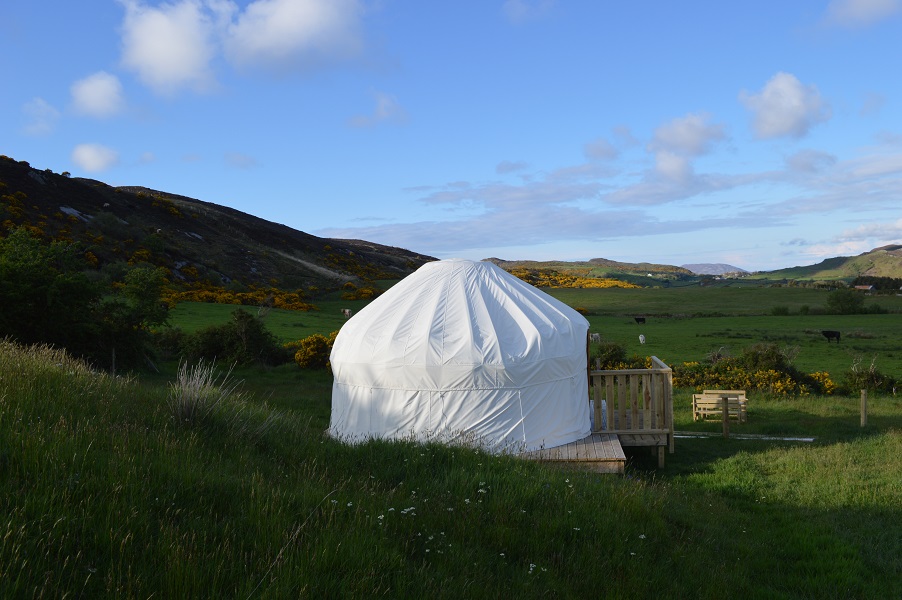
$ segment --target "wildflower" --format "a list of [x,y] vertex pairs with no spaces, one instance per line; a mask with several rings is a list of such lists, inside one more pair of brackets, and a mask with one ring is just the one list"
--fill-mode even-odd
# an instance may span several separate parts
[[639,537],[639,539],[646,539],[646,538],[645,534],[640,534]]
[[[580,529],[581,528],[577,527],[572,528],[576,531],[580,531]],[[645,536],[641,536],[639,537],[643,537]]]
[[347,505],[347,507],[351,507],[353,503],[352,502],[348,502]]

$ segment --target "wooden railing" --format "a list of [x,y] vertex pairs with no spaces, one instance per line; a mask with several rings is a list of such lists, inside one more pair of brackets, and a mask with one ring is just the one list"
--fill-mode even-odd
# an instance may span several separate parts
[[651,357],[652,369],[605,370],[595,369],[590,371],[591,385],[590,397],[593,411],[593,431],[630,436],[642,436],[649,440],[657,440],[657,445],[666,445],[670,453],[674,452],[673,425],[672,369],[656,357]]

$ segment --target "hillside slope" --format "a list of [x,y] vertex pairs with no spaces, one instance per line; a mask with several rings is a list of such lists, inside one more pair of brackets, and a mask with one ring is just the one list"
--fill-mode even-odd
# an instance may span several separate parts
[[902,278],[902,245],[888,245],[851,257],[834,257],[809,266],[799,266],[767,272],[768,278],[776,278],[818,280],[850,280],[861,276]]
[[433,258],[406,250],[358,240],[341,240],[321,238],[226,207],[179,195],[136,186],[114,187],[92,179],[73,178],[47,170],[41,171],[7,157],[0,157],[0,224],[5,231],[14,226],[23,226],[44,238],[80,242],[86,255],[99,268],[110,268],[120,262],[145,262],[169,268],[174,282],[209,281],[216,284],[273,285],[286,289],[300,288],[322,290],[334,288],[348,281],[401,278]]

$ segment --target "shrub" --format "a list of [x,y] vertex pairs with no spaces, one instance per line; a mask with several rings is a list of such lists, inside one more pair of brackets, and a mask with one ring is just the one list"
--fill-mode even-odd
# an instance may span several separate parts
[[787,316],[790,314],[789,307],[784,305],[779,305],[781,306],[776,306],[772,307],[771,312],[771,316]]
[[154,345],[160,356],[164,360],[172,360],[178,358],[182,355],[182,349],[187,338],[186,334],[179,328],[175,327],[167,327],[153,332],[153,337]]
[[240,308],[232,312],[232,319],[226,324],[207,327],[187,337],[182,347],[182,354],[188,361],[195,362],[203,359],[210,360],[223,360],[230,364],[247,365],[251,364],[276,365],[289,361],[290,357],[278,343],[274,335],[268,331],[262,321]]
[[688,387],[696,389],[739,389],[760,391],[782,396],[808,395],[813,392],[831,394],[838,388],[827,373],[802,374],[792,364],[798,351],[797,347],[780,347],[774,343],[758,343],[744,349],[738,357],[730,357],[723,348],[709,355],[707,363],[689,362],[674,366],[674,385],[678,387]]
[[300,368],[309,369],[324,369],[329,367],[329,359],[331,351],[338,333],[338,331],[333,331],[328,337],[318,334],[313,334],[288,346],[298,348],[293,358]]
[[799,350],[794,347],[780,348],[776,343],[768,342],[760,342],[745,348],[737,359],[738,365],[750,371],[765,370],[773,370],[794,375],[796,371],[792,365],[792,361]]
[[861,390],[891,392],[897,383],[893,377],[880,372],[876,366],[876,356],[872,359],[870,364],[866,367],[862,366],[862,357],[859,356],[854,359],[850,368],[844,375],[842,386],[844,392],[848,394],[853,394]]
[[353,300],[370,300],[380,295],[383,291],[373,286],[364,286],[347,291],[342,294],[342,299],[350,301]]
[[594,345],[591,351],[590,356],[593,367],[600,363],[600,368],[604,370],[609,369],[615,369],[627,362],[627,351],[625,346],[616,342],[606,341],[602,341],[601,343]]

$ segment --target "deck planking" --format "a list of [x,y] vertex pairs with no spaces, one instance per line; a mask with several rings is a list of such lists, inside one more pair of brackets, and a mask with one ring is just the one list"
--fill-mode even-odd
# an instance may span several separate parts
[[601,473],[624,473],[626,457],[616,434],[600,433],[595,432],[582,439],[566,444],[550,448],[544,448],[519,454],[522,458],[557,463],[572,463]]

